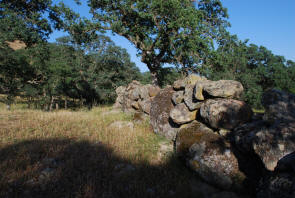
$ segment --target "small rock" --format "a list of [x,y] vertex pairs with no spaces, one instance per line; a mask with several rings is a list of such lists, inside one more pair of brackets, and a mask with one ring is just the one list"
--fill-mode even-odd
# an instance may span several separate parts
[[194,98],[193,91],[194,93],[193,89],[194,91],[194,85],[190,84],[188,85],[186,85],[185,88],[184,98],[184,102],[189,109],[191,111],[192,111],[196,110],[200,108],[202,104],[202,102],[198,101]]
[[182,103],[184,99],[184,91],[179,91],[175,92],[172,96],[172,100],[175,105]]

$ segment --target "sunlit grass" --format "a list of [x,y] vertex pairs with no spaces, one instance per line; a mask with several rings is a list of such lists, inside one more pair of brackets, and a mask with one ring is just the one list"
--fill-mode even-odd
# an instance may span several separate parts
[[[134,123],[134,130],[109,128],[111,122],[120,121],[132,121],[132,114],[126,114],[113,110],[107,106],[97,107],[88,112],[84,109],[77,111],[68,111],[62,110],[50,112],[26,109],[21,105],[13,105],[10,111],[6,110],[6,106],[0,103],[0,197],[22,197],[25,192],[32,197],[75,197],[101,197],[96,194],[101,193],[106,198],[109,193],[116,197],[152,197],[156,195],[160,197],[177,197],[184,192],[188,192],[189,184],[189,175],[186,169],[179,162],[174,159],[172,152],[166,157],[159,158],[158,153],[161,144],[172,144],[151,131],[148,120],[141,123]],[[43,161],[48,158],[58,160],[62,164],[54,168],[54,177],[42,184],[37,182],[29,183],[33,181],[39,181],[40,175],[44,169]],[[115,176],[122,165],[131,164],[136,170],[131,174]],[[125,192],[126,196],[118,196]],[[51,187],[57,188],[56,193]],[[46,192],[47,196],[42,195]]]

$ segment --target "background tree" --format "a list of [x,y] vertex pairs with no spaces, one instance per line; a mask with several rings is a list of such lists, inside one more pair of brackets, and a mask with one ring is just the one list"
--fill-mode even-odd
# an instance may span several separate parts
[[88,0],[91,9],[97,29],[111,30],[116,33],[128,39],[138,49],[138,53],[141,57],[142,62],[146,63],[151,73],[152,83],[158,85],[159,83],[159,73],[164,63],[175,64],[180,64],[184,66],[190,65],[192,61],[202,63],[202,57],[209,50],[213,48],[213,40],[218,37],[224,28],[228,25],[225,19],[227,15],[226,11],[222,6],[219,0],[202,0],[197,2],[196,6],[189,0],[153,0],[149,1],[143,0]]

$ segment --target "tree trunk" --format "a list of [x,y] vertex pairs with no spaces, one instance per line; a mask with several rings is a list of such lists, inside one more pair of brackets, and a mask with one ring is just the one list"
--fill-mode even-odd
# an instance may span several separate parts
[[49,111],[52,111],[53,108],[54,98],[55,97],[51,96],[50,107],[49,106]]
[[67,97],[65,97],[65,103],[64,104],[66,110],[67,108]]
[[11,109],[11,105],[9,104],[7,104],[6,107],[9,112]]
[[151,71],[151,75],[152,85],[157,86],[159,86],[159,81],[158,77],[157,72],[153,71]]

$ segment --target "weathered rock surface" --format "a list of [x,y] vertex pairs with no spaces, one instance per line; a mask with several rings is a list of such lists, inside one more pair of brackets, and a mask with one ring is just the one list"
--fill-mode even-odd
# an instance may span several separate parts
[[295,151],[295,122],[278,122],[272,125],[267,125],[269,124],[265,122],[261,121],[260,122],[248,123],[240,127],[236,128],[233,132],[234,138],[234,142],[239,150],[244,153],[249,153],[253,152],[260,158],[264,165],[268,170],[273,171],[276,166],[278,161],[283,157],[291,152]]
[[172,100],[175,105],[182,103],[184,99],[184,91],[179,91],[175,92],[172,96]]
[[262,179],[260,184],[258,188],[257,198],[294,198],[295,196],[295,152],[292,153],[284,157],[278,162],[278,166],[276,167],[274,172],[267,176]]
[[183,103],[176,105],[170,112],[170,117],[173,121],[174,122],[178,124],[184,124],[192,121],[196,119],[197,111],[198,110],[193,111],[189,111],[189,110],[185,104]]
[[152,126],[155,133],[160,134],[171,140],[175,139],[176,134],[178,130],[178,125],[177,125],[170,119],[169,115],[172,108],[174,107],[171,99],[174,92],[173,88],[171,87],[167,87],[169,88],[162,89],[154,98],[151,105],[150,118],[150,122]]
[[159,87],[150,85],[148,87],[148,92],[150,97],[154,97],[159,93],[161,89]]
[[144,112],[148,114],[150,114],[150,113],[152,98],[148,98],[148,99],[141,101],[138,102],[139,106],[139,109]]
[[193,94],[194,90],[194,85],[190,84],[189,84],[185,86],[184,99],[184,103],[186,104],[190,111],[192,111],[196,110],[200,108],[202,104],[202,102],[198,101],[195,99]]
[[245,103],[244,102],[232,99],[218,99],[214,100],[210,99],[204,102],[201,106],[200,110],[200,114],[204,121],[208,124],[213,128],[217,128],[232,129],[248,121],[250,121],[253,113],[250,106]]
[[239,188],[242,184],[245,178],[244,173],[240,172],[238,162],[235,156],[232,151],[229,143],[225,141],[222,137],[214,133],[205,131],[201,131],[194,135],[196,141],[194,143],[189,149],[187,156],[187,163],[191,169],[195,171],[200,177],[210,184],[215,185],[223,189],[228,189],[237,187]]
[[145,113],[149,114],[150,110],[151,102],[152,98],[159,92],[160,88],[149,84],[145,85],[143,85],[139,82],[137,81],[133,81],[126,87],[121,86],[116,89],[117,97],[116,102],[113,107],[117,109],[121,109],[125,112],[134,112],[134,110],[141,111],[145,112]]
[[287,93],[277,90],[273,89],[268,91],[264,93],[262,99],[262,103],[265,109],[264,120],[271,122],[273,122],[277,120],[295,121],[295,95]]
[[189,152],[189,148],[196,142],[200,139],[202,133],[214,133],[212,129],[209,128],[205,125],[197,121],[194,121],[188,124],[182,125],[177,134],[177,135],[175,143],[175,149],[178,156],[185,157],[185,155]]
[[173,87],[176,90],[180,90],[184,89],[186,85],[195,85],[197,82],[202,81],[208,80],[206,78],[195,74],[192,74],[183,79],[178,80],[174,82]]
[[204,91],[207,94],[213,97],[230,98],[240,98],[243,92],[243,87],[241,83],[237,81],[231,80],[207,81],[209,80],[205,81],[200,81],[196,83],[196,88],[195,97],[198,98],[202,99],[202,94],[200,94]]

